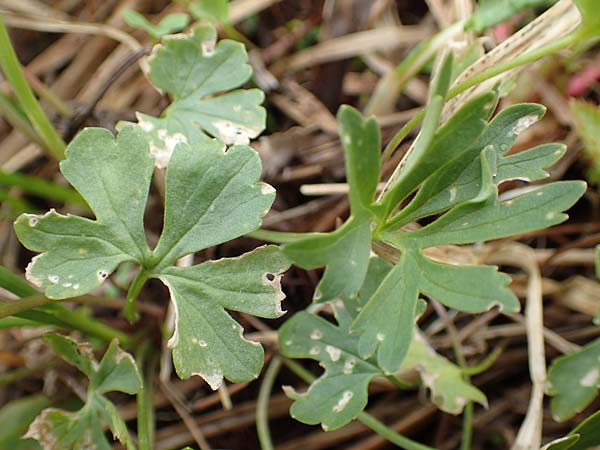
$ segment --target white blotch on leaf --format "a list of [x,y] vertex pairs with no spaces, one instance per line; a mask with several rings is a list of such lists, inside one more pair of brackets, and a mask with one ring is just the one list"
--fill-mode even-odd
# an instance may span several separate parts
[[596,368],[592,368],[582,377],[580,381],[580,385],[584,387],[594,387],[597,385],[598,379],[600,376],[600,369]]
[[333,412],[340,413],[345,408],[353,397],[353,392],[348,390],[343,392],[342,396],[337,403],[333,408]]
[[318,347],[313,347],[309,350],[309,354],[314,356],[319,354],[320,352],[320,348]]
[[100,269],[97,273],[97,278],[100,282],[101,281],[105,280],[108,276],[109,274],[107,270],[105,269]]
[[254,130],[225,120],[215,120],[212,124],[216,129],[220,138],[221,138],[226,145],[248,145],[251,138],[258,136],[258,130]]
[[154,124],[148,121],[139,120],[138,123],[142,130],[146,132],[151,132],[154,128]]
[[32,216],[34,215],[30,216],[29,217],[28,222],[30,227],[34,227],[38,224],[39,220],[37,216]]
[[316,329],[310,334],[310,338],[313,340],[319,340],[321,339],[323,335],[321,331],[321,330]]
[[553,219],[556,215],[556,213],[554,212],[551,212],[547,213],[545,217],[546,217],[547,220],[549,220]]
[[457,190],[454,186],[453,188],[449,189],[450,199],[451,202],[455,200],[457,194]]
[[329,345],[325,346],[325,350],[329,356],[332,361],[334,362],[339,360],[341,356],[341,351],[339,348]]
[[199,340],[198,343],[199,346],[204,348],[208,346],[207,342],[203,340]]
[[513,125],[512,131],[514,135],[518,135],[526,129],[528,128],[539,120],[539,116],[535,115],[529,115],[520,118],[514,126]]
[[381,333],[377,333],[376,337],[377,341],[382,342],[384,342],[385,338],[385,335]]
[[352,358],[345,361],[343,370],[344,374],[351,374],[356,364],[356,360]]
[[66,288],[68,288],[72,286],[72,283],[68,282],[64,283],[61,285]]
[[214,55],[215,51],[215,41],[213,40],[209,40],[207,41],[203,41],[201,45],[202,45],[202,48],[203,56],[207,57],[211,57]]
[[72,288],[76,290],[79,289],[80,285],[76,283],[77,284],[73,284]]
[[57,284],[59,281],[59,276],[55,275],[48,275],[48,281],[53,284]]

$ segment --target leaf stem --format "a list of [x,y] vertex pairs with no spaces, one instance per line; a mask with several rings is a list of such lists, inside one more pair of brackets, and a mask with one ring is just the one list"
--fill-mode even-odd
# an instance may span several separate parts
[[147,342],[138,353],[136,358],[139,368],[144,371],[143,386],[136,398],[137,406],[137,424],[138,444],[139,450],[152,450],[154,446],[155,418],[153,402],[154,390],[154,378],[156,370],[157,359],[151,354],[152,346]]
[[[17,300],[0,300],[0,319],[13,315],[26,319],[38,321],[54,326],[59,326],[84,332],[109,342],[116,337],[125,348],[131,344],[131,338],[126,334],[85,315],[75,312],[64,306],[59,304],[59,300],[52,300],[40,294],[36,289],[4,267],[0,265],[0,286],[10,292],[21,298]],[[65,300],[85,302],[91,296],[82,296]]]
[[256,412],[256,425],[259,442],[260,442],[261,450],[273,450],[274,448],[269,427],[269,418],[268,414],[269,402],[270,397],[274,383],[282,365],[281,357],[275,356],[271,361],[265,373],[259,391]]
[[[381,422],[373,416],[363,411],[357,415],[357,419],[362,423],[389,441],[407,450],[436,450],[435,448],[416,442],[411,439],[401,435]],[[304,381],[309,384],[315,381],[316,377],[296,362],[282,356],[282,363],[295,374]]]
[[127,293],[125,306],[123,312],[125,317],[130,323],[134,323],[139,319],[139,315],[136,310],[137,300],[143,286],[148,279],[148,273],[144,269],[140,269],[132,283],[129,288]]
[[66,145],[53,126],[45,114],[35,96],[24,75],[20,64],[11,42],[2,16],[0,14],[0,65],[16,96],[36,131],[44,142],[47,148],[56,159],[64,159],[64,150]]

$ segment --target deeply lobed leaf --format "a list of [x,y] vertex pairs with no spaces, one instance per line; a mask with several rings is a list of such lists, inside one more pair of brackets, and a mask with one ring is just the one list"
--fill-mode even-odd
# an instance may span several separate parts
[[158,167],[166,167],[175,146],[181,142],[193,144],[206,139],[208,134],[223,141],[226,145],[239,144],[248,144],[250,139],[258,136],[264,130],[266,113],[260,105],[264,99],[264,94],[258,89],[228,91],[238,88],[250,78],[251,71],[244,45],[227,39],[216,43],[216,29],[210,25],[200,25],[193,28],[190,33],[164,37],[162,44],[155,46],[149,60],[149,79],[157,87],[173,96],[173,103],[157,118],[137,112],[138,123],[145,132]]
[[259,344],[242,338],[242,327],[227,313],[226,309],[242,312],[265,318],[277,318],[283,314],[280,304],[284,297],[280,284],[280,276],[291,264],[276,246],[267,246],[255,250],[240,257],[223,259],[185,268],[171,267],[164,269],[159,277],[169,288],[176,312],[176,322],[175,331],[168,344],[173,348],[173,359],[178,374],[182,379],[199,374],[214,390],[219,387],[224,376],[233,382],[242,382],[258,377],[263,363],[263,349]]

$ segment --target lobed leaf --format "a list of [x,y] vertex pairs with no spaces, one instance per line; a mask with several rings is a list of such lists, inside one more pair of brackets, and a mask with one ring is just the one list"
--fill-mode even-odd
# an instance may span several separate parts
[[[466,149],[448,157],[448,161],[426,179],[413,200],[390,221],[389,229],[397,229],[405,224],[423,217],[436,214],[475,197],[482,188],[481,169],[478,157],[484,149],[490,147],[496,152],[498,172],[493,179],[497,185],[509,179],[529,177],[531,181],[545,177],[547,174],[541,169],[553,163],[561,155],[556,153],[551,156],[536,153],[533,158],[529,152],[523,152],[520,158],[531,159],[531,163],[523,165],[527,172],[523,174],[523,169],[510,169],[507,163],[518,163],[521,159],[509,159],[514,157],[505,157],[506,152],[511,148],[520,133],[539,120],[545,112],[545,108],[535,104],[518,104],[506,108],[487,124],[475,142],[470,139],[464,141],[458,149],[471,145]],[[454,148],[453,135],[448,133],[448,140],[441,146],[449,149]],[[456,127],[453,134],[461,136]],[[479,121],[474,122],[480,124],[484,117],[480,115]]]
[[91,352],[89,344],[79,344],[70,338],[55,334],[46,334],[45,338],[55,352],[64,359],[84,372],[90,381],[84,406],[80,410],[73,412],[48,407],[33,421],[24,437],[36,439],[44,450],[67,450],[83,448],[97,450],[109,450],[113,447],[108,441],[102,427],[102,420],[106,422],[115,437],[130,450],[135,447],[124,422],[113,403],[102,395],[108,392],[117,391],[133,394],[139,392],[142,387],[142,379],[132,356],[120,349],[115,339],[111,343],[99,364]]
[[359,334],[358,349],[361,358],[368,358],[376,354],[377,363],[386,374],[391,374],[398,370],[408,351],[412,337],[417,307],[419,278],[420,274],[414,261],[414,254],[410,252],[404,252],[400,260],[390,271],[362,309],[352,326],[351,331]]
[[[324,430],[334,430],[350,422],[365,408],[368,398],[367,388],[372,378],[386,375],[374,358],[365,358],[359,351],[359,337],[350,334],[350,327],[354,319],[368,302],[392,268],[390,264],[378,258],[371,258],[367,276],[364,283],[356,297],[333,302],[337,326],[321,317],[305,312],[298,313],[288,320],[279,330],[279,339],[282,353],[289,358],[306,358],[318,361],[325,371],[309,388],[305,393],[300,394],[287,387],[285,393],[294,400],[290,412],[295,419],[309,424],[321,423]],[[423,382],[432,390],[433,401],[444,411],[455,414],[462,411],[461,398],[486,403],[483,394],[462,379],[460,369],[435,353],[420,337],[413,341],[401,370],[417,369],[421,374]],[[443,375],[448,375],[450,382],[437,379]]]
[[502,202],[492,201],[481,207],[477,205],[467,204],[455,208],[431,224],[410,234],[412,238],[423,248],[451,244],[465,244],[496,239],[546,228],[564,221],[568,218],[561,212],[571,207],[581,196],[585,191],[586,187],[585,183],[577,181],[564,181],[550,184],[507,201]]
[[[428,143],[420,136],[415,142],[415,149],[407,160],[406,165],[401,175],[384,199],[389,211],[396,206],[428,178],[432,176],[450,160],[461,155],[469,150],[484,130],[486,123],[496,106],[497,100],[497,92],[488,92],[470,101],[451,117],[447,123],[432,135]],[[471,158],[475,158],[486,145],[478,145],[479,152],[475,152]],[[434,132],[437,125],[437,121],[431,123]],[[431,127],[424,122],[423,130]]]
[[548,372],[547,394],[553,397],[551,401],[551,411],[556,421],[565,421],[581,411],[592,402],[597,395],[600,387],[600,338],[585,346],[579,351],[556,359],[552,364]]
[[223,259],[185,268],[172,267],[164,268],[158,276],[169,288],[176,313],[175,331],[168,344],[173,348],[173,360],[178,374],[182,379],[199,374],[214,390],[219,387],[224,377],[233,382],[242,382],[258,377],[263,363],[263,349],[259,344],[242,338],[242,327],[227,313],[225,309],[243,312],[266,318],[276,318],[283,314],[280,304],[284,297],[279,281],[282,273],[289,267],[289,262],[276,246],[267,246],[255,250],[240,257]]
[[267,213],[275,197],[275,190],[269,185],[258,182],[262,170],[260,158],[254,150],[247,146],[233,146],[227,150],[223,144],[216,139],[200,141],[195,145],[179,144],[166,173],[165,216],[163,230],[159,241],[153,253],[153,262],[157,270],[175,263],[180,257],[227,241],[243,235],[260,227],[262,217]]
[[158,88],[173,96],[173,103],[157,118],[137,112],[138,123],[145,132],[158,167],[166,167],[175,146],[181,142],[193,144],[206,139],[208,134],[219,139],[228,145],[237,144],[248,144],[250,139],[258,136],[264,130],[266,113],[260,105],[264,99],[264,94],[259,89],[228,91],[238,88],[250,78],[251,70],[243,44],[228,40],[223,40],[216,44],[216,30],[211,25],[199,25],[191,30],[191,34],[181,34],[164,37],[162,44],[155,46],[149,58],[149,79]]
[[488,310],[498,304],[501,310],[508,312],[518,312],[520,308],[519,300],[508,287],[512,279],[508,275],[498,272],[497,267],[487,266],[459,265],[451,265],[433,262],[420,253],[414,259],[421,275],[419,281],[419,288],[422,293],[438,301],[451,308],[470,313],[479,313]]
[[43,215],[22,214],[14,224],[17,235],[24,246],[33,251],[43,252],[28,265],[26,274],[29,281],[45,290],[46,295],[51,298],[67,298],[88,293],[100,285],[119,264],[125,261],[143,261],[150,253],[144,233],[143,218],[153,167],[153,161],[144,138],[134,127],[125,127],[116,139],[108,130],[93,128],[84,129],[67,148],[65,160],[60,163],[62,174],[78,190],[88,203],[96,216],[96,221],[75,216],[58,214],[53,210]]
[[324,430],[329,431],[337,429],[351,421],[366,407],[368,396],[367,388],[371,380],[383,372],[372,362],[366,361],[357,352],[357,338],[348,335],[348,329],[344,330],[321,318],[303,311],[296,314],[285,323],[279,331],[281,350],[284,355],[291,358],[308,358],[317,360],[325,369],[326,373],[313,383],[305,394],[295,394],[289,389],[285,392],[295,400],[290,410],[291,417],[308,424],[321,424]]
[[334,232],[320,235],[287,244],[283,248],[286,255],[298,266],[307,269],[312,269],[325,266],[325,272],[315,291],[314,301],[324,302],[356,294],[363,282],[366,274],[371,247],[370,236],[371,221],[364,218],[351,217],[344,225]]
[[337,114],[340,125],[340,137],[345,154],[347,181],[348,179],[351,215],[344,225],[334,232],[313,236],[283,246],[285,254],[296,264],[306,269],[326,267],[325,272],[315,292],[314,301],[324,302],[355,295],[364,281],[367,270],[371,243],[372,204],[379,180],[380,160],[380,134],[378,126],[374,118],[364,119],[358,111],[344,105]]

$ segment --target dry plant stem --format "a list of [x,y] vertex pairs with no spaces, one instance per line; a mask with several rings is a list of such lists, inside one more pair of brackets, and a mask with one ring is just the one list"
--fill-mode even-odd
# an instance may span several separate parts
[[[468,365],[462,349],[458,333],[452,320],[448,315],[446,309],[438,302],[432,299],[431,303],[438,315],[445,323],[447,331],[451,341],[456,359],[460,367],[464,370],[468,369]],[[461,443],[461,450],[470,450],[472,441],[473,427],[474,407],[473,402],[467,402],[464,408],[463,415],[463,423]],[[470,377],[464,372],[463,378],[468,382],[470,381]]]
[[517,435],[515,442],[510,450],[537,450],[541,447],[544,387],[546,379],[546,368],[545,357],[541,276],[535,254],[532,249],[522,244],[511,243],[502,247],[495,253],[493,258],[496,263],[507,264],[523,268],[529,273],[529,279],[525,313],[528,342],[528,351],[530,375],[532,380],[532,392],[526,416]]
[[269,427],[269,404],[271,392],[277,376],[282,365],[281,357],[275,356],[271,361],[266,371],[261,384],[258,396],[256,414],[256,427],[261,450],[273,450],[274,448]]
[[211,450],[210,446],[206,440],[202,432],[192,416],[188,412],[172,392],[172,388],[170,387],[169,382],[160,381],[160,387],[164,394],[169,400],[171,404],[184,423],[201,450]]
[[34,128],[42,140],[52,156],[59,160],[64,158],[64,150],[66,146],[64,142],[50,122],[33,93],[24,75],[19,61],[13,48],[2,16],[0,16],[0,63],[3,72],[10,84],[18,100]]
[[107,37],[120,42],[128,47],[135,52],[140,51],[143,47],[135,38],[121,30],[111,25],[100,24],[52,19],[43,19],[23,17],[4,12],[5,16],[5,20],[8,25],[13,27],[53,33],[75,33],[97,35]]

